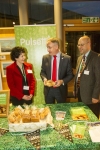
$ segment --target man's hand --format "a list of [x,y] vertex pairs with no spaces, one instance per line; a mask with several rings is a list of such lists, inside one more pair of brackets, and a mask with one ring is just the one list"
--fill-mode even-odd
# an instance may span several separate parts
[[58,87],[63,84],[63,80],[58,80],[54,82],[54,86],[52,87]]
[[45,78],[44,78],[44,83],[45,87],[47,83],[47,79]]
[[92,98],[92,103],[98,103],[99,101],[99,99]]

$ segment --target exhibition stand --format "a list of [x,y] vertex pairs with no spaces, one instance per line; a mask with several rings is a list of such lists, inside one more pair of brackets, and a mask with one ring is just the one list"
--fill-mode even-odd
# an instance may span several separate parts
[[[46,105],[47,104],[41,105],[36,106],[39,107],[49,107],[53,118],[53,122],[54,126],[50,125],[47,124],[47,125],[46,129],[39,130],[28,132],[9,132],[9,126],[8,119],[6,118],[0,118],[0,149],[5,150],[11,150],[9,149],[18,150],[36,150],[34,149],[40,150],[38,149],[45,150],[72,150],[91,150],[89,149],[96,150],[100,150],[100,141],[98,142],[92,142],[91,137],[89,133],[89,127],[92,123],[96,123],[96,122],[100,123],[96,116],[92,113],[90,109],[81,102],[77,102],[79,103],[50,104]],[[10,106],[10,113],[14,108],[14,106]],[[74,128],[78,127],[77,128],[77,129]]]

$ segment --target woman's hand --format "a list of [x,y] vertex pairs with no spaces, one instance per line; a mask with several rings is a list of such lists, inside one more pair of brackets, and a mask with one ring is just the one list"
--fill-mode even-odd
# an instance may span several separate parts
[[29,100],[31,100],[32,96],[32,94],[28,95],[25,95],[21,98],[28,101]]

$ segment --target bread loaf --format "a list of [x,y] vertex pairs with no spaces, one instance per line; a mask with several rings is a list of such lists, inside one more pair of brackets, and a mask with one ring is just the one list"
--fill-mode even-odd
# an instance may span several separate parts
[[30,118],[31,112],[31,110],[29,109],[25,109],[22,116],[22,121],[23,123],[27,123],[31,122],[31,116]]
[[23,124],[24,123],[28,123],[31,122],[31,118],[29,114],[23,114],[22,119]]
[[37,109],[33,110],[31,112],[31,122],[39,122],[40,120],[39,110]]
[[49,107],[45,107],[41,113],[40,114],[40,119],[44,119],[48,114],[50,111]]

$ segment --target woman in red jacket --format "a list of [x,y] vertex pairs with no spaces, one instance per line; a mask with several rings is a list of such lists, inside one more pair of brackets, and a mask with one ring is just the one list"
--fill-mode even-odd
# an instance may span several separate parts
[[24,47],[21,47],[17,46],[19,47],[14,47],[12,50],[10,55],[12,60],[15,62],[8,66],[7,66],[6,70],[6,74],[8,86],[10,90],[10,99],[13,105],[23,105],[24,103],[28,104],[28,105],[32,103],[32,98],[34,94],[35,90],[35,82],[36,84],[35,78],[32,71],[32,65],[29,63],[27,63],[25,62],[26,58],[25,54],[26,50]]

